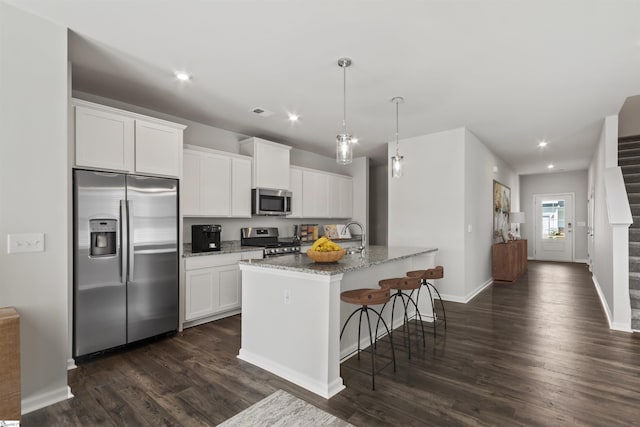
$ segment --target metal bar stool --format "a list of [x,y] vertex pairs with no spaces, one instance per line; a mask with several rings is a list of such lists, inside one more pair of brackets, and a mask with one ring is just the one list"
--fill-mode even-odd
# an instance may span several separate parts
[[[379,286],[384,289],[392,289],[396,291],[389,300],[393,299],[392,305],[391,322],[391,326],[393,329],[393,323],[396,299],[400,298],[404,309],[404,315],[403,330],[406,329],[407,346],[409,359],[411,359],[411,349],[409,325],[409,318],[407,312],[410,303],[415,307],[417,318],[421,318],[419,310],[416,301],[414,301],[411,295],[413,291],[421,288],[421,279],[417,278],[403,277],[405,278],[398,278],[386,279],[379,281]],[[422,330],[423,346],[426,345],[423,323],[419,322]],[[387,304],[386,302],[381,311],[382,314]],[[403,291],[412,291],[408,294],[404,293]],[[376,334],[378,329],[376,325]]]
[[[381,320],[389,337],[389,341],[391,345],[392,357],[394,372],[396,372],[396,365],[395,352],[391,335],[389,329],[380,312],[370,307],[372,305],[386,304],[390,299],[390,293],[389,289],[357,289],[341,292],[340,299],[345,302],[351,304],[361,305],[361,307],[355,310],[346,320],[340,334],[340,341],[350,320],[356,313],[360,313],[358,328],[357,355],[358,360],[360,360],[360,345],[362,318],[365,313],[369,332],[371,360],[372,390],[375,390],[375,377],[376,371],[375,367],[377,335],[373,335],[371,325],[369,313],[370,311],[374,313],[378,316],[378,324]],[[380,368],[380,370],[387,366],[388,364]]]
[[[425,270],[410,271],[406,273],[408,277],[420,278],[422,282],[422,285],[426,287],[430,295],[430,300],[432,309],[433,323],[433,329],[434,339],[436,336],[436,323],[438,319],[433,296],[431,289],[433,289],[437,295],[438,301],[439,299],[443,314],[444,327],[446,331],[446,313],[443,301],[438,290],[431,281],[438,279],[442,279],[444,276],[444,271],[443,266],[435,266],[437,267]],[[419,301],[420,289],[418,290],[416,301]]]

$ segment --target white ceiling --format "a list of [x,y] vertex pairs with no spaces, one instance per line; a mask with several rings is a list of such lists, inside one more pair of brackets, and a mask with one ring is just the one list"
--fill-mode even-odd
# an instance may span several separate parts
[[[74,89],[100,95],[244,134],[263,137],[328,156],[334,156],[336,134],[342,130],[342,70],[337,65],[338,57],[349,56],[354,63],[347,71],[348,129],[360,139],[354,156],[370,155],[377,163],[386,162],[385,142],[395,140],[395,107],[390,98],[403,95],[405,103],[400,105],[400,139],[465,126],[521,174],[547,172],[546,165],[552,161],[558,170],[584,169],[589,165],[604,116],[617,114],[627,96],[640,94],[640,0],[380,0],[376,1],[338,0],[309,1],[299,0],[7,0],[16,5],[69,27]],[[172,76],[175,70],[186,70],[194,76],[191,82],[181,83]],[[255,106],[275,112],[269,118],[257,117],[248,111]],[[294,125],[287,121],[287,111],[300,114],[301,120]],[[541,138],[550,142],[543,152],[535,146]]]

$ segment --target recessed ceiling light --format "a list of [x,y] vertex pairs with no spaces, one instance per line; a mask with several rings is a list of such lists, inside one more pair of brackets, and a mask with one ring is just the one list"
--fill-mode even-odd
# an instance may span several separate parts
[[538,143],[538,147],[543,148],[547,146],[548,144],[548,142],[543,140]]
[[357,139],[359,138],[353,137],[352,136],[351,141],[352,143],[357,144],[359,140]]
[[188,81],[191,79],[191,75],[185,72],[176,72],[175,75],[176,78],[181,81]]
[[548,165],[547,166],[548,169],[553,169],[554,167],[554,165],[552,164],[550,164]]
[[299,120],[299,116],[296,114],[290,113],[288,117],[291,122],[295,122]]

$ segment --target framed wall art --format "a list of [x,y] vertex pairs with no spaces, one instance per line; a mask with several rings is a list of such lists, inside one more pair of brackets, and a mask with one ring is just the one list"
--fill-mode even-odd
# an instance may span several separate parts
[[511,209],[511,188],[495,180],[493,182],[493,237],[494,243],[499,242],[505,242],[509,240],[509,216]]

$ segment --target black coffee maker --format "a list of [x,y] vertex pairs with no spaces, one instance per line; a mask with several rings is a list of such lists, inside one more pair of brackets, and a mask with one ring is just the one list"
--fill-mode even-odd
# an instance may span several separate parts
[[222,229],[221,225],[192,225],[192,253],[218,251],[220,250],[221,234]]

